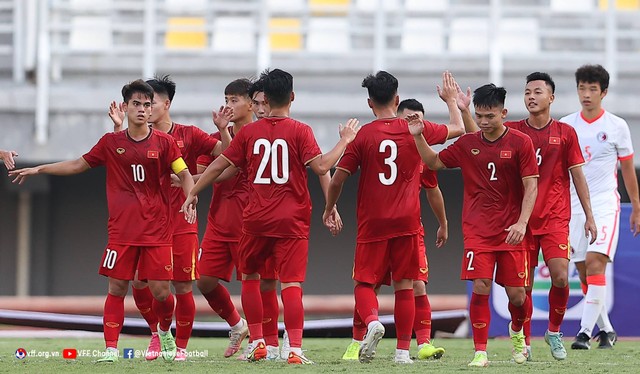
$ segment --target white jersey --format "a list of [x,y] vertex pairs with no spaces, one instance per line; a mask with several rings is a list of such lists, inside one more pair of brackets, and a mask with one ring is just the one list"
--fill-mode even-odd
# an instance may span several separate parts
[[[619,206],[620,196],[617,189],[618,185],[617,175],[618,161],[633,158],[633,149],[629,127],[625,120],[604,110],[602,114],[590,122],[584,119],[580,111],[563,117],[560,121],[568,124],[575,128],[585,161],[583,168],[589,190],[593,211],[617,210]],[[584,214],[572,180],[571,191],[572,212],[579,214]]]

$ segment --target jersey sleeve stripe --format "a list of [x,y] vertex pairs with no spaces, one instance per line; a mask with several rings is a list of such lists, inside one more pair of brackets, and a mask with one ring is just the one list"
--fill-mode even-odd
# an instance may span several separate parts
[[179,174],[181,172],[186,169],[188,169],[186,164],[182,157],[179,157],[179,158],[175,160],[171,163],[171,167],[173,171],[175,174]]
[[626,156],[618,157],[618,160],[623,161],[630,159],[632,159],[634,156],[633,152],[632,154]]
[[229,162],[232,166],[237,167],[230,159],[223,154],[222,154],[218,157],[222,157]]
[[577,167],[580,167],[586,164],[587,163],[582,162],[584,163],[579,163],[574,165],[570,165],[568,168],[568,170],[570,170]]
[[86,165],[90,168],[92,168],[88,161],[84,158],[84,156],[79,157],[81,158]]
[[343,171],[349,174],[350,176],[351,174],[352,173],[348,170],[344,168],[340,167],[336,167],[336,170],[338,170],[338,169]]
[[322,156],[322,154],[318,154],[318,155],[306,161],[304,164],[306,166],[314,160]]
[[523,181],[524,179],[535,178],[539,178],[539,176],[537,173],[536,175],[532,175],[524,176],[522,177]]

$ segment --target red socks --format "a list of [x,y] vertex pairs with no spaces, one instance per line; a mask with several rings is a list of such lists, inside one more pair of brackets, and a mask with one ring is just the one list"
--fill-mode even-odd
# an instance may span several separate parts
[[281,295],[283,304],[284,316],[284,320],[290,343],[291,348],[300,348],[302,344],[302,337],[304,322],[304,312],[302,300],[302,289],[296,286],[292,286],[281,290]]
[[262,300],[260,290],[260,280],[258,279],[242,280],[241,301],[249,329],[249,333],[252,341],[263,339],[263,330],[262,328],[263,312]]
[[481,295],[474,293],[472,293],[469,309],[470,321],[471,321],[474,344],[476,351],[486,351],[486,349],[488,338],[489,325],[491,317],[489,305],[489,295]]
[[263,307],[263,332],[266,345],[271,346],[279,346],[278,337],[278,326],[279,308],[277,292],[276,290],[271,290],[269,291],[262,291],[261,295]]
[[161,302],[156,299],[153,300],[152,308],[153,312],[157,315],[159,322],[159,328],[163,331],[169,331],[172,322],[174,309],[175,305],[175,300],[173,294],[169,292],[169,294],[165,301]]
[[218,284],[213,290],[208,293],[203,295],[214,312],[215,312],[231,326],[237,325],[241,318],[231,299],[229,292],[222,284]]
[[568,286],[561,288],[556,287],[552,285],[549,294],[549,321],[548,330],[552,332],[559,332],[566,311],[569,295],[569,288]]
[[420,296],[415,296],[415,315],[413,329],[415,332],[417,343],[419,345],[430,342],[431,326],[431,316],[432,312],[428,297],[427,295],[422,295]]
[[117,348],[119,336],[124,320],[124,297],[116,296],[108,293],[104,306],[103,317],[103,327],[105,343],[107,348]]
[[133,296],[136,306],[144,319],[146,320],[152,333],[157,331],[158,319],[155,313],[153,313],[152,306],[154,298],[148,286],[141,289],[136,288],[132,286],[132,292]]
[[352,337],[354,340],[361,341],[363,340],[365,336],[367,331],[367,327],[362,320],[357,310],[354,305],[353,322],[352,333]]
[[514,305],[510,302],[508,304],[508,308],[510,312],[511,316],[511,327],[513,331],[520,331],[523,327],[524,322],[527,320],[527,314],[529,309],[532,308],[531,300],[526,294],[524,303],[518,307]]
[[[525,344],[530,347],[531,327],[531,319],[533,311],[533,307],[532,302],[530,302],[526,311],[526,319],[523,325],[523,332],[525,336]],[[532,292],[532,290],[526,290],[526,295],[527,299],[531,300]]]
[[375,293],[374,286],[369,284],[362,284],[362,283],[355,286],[354,290],[355,304],[357,311],[366,327],[372,321],[378,320],[378,309],[379,309],[377,297]]
[[396,349],[409,350],[411,341],[413,324],[415,316],[415,303],[413,293],[413,289],[405,289],[401,290],[396,290],[395,293],[394,318],[396,326],[397,342]]
[[176,320],[176,347],[186,349],[192,331],[194,318],[195,318],[195,303],[192,292],[182,294],[176,294],[176,308],[175,312]]

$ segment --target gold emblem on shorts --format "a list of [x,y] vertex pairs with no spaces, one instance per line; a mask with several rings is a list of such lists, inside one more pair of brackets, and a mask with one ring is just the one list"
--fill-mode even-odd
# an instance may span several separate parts
[[117,148],[116,151],[118,154],[122,154],[125,153],[125,149],[123,148]]
[[165,265],[165,267],[164,267],[166,271],[172,271],[172,265]]
[[427,274],[428,272],[428,268],[420,268],[420,273],[423,274]]
[[188,273],[190,273],[192,271],[192,267],[183,267],[183,272]]
[[526,273],[524,272],[520,272],[517,274],[519,278],[524,279],[526,275]]
[[480,150],[478,149],[473,148],[475,149],[471,149],[471,153],[474,155],[478,155],[480,152]]
[[568,248],[569,247],[565,244],[559,244],[559,248],[562,250],[567,250]]

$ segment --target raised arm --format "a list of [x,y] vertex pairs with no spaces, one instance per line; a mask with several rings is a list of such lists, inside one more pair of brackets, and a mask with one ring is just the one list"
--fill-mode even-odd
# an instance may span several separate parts
[[360,128],[358,119],[349,119],[345,125],[340,124],[339,129],[340,139],[334,148],[328,152],[314,159],[309,163],[309,167],[318,175],[324,175],[336,164],[345,150],[348,144],[354,140]]
[[228,127],[229,123],[233,117],[233,109],[229,107],[225,106],[221,106],[218,112],[212,110],[212,116],[213,122],[219,131],[221,135],[221,144],[219,147],[217,144],[212,153],[213,156],[217,156],[223,152],[229,145],[232,140]]
[[535,204],[538,188],[538,177],[528,177],[523,178],[524,192],[523,199],[521,205],[521,212],[518,221],[514,224],[508,227],[505,231],[509,232],[505,241],[507,244],[514,245],[519,244],[524,238],[529,220]]
[[597,238],[597,227],[594,219],[590,202],[590,196],[588,186],[581,165],[569,169],[579,199],[586,217],[586,221],[584,226],[585,232],[585,237],[590,238],[590,244],[593,244]]
[[7,170],[11,170],[16,167],[15,166],[15,162],[14,158],[18,156],[18,153],[15,151],[9,151],[1,150],[0,148],[0,160],[2,160]]
[[112,101],[109,108],[108,114],[112,121],[114,125],[114,132],[122,131],[125,116],[125,112],[123,107],[124,103],[117,104],[116,101]]
[[425,189],[427,200],[439,224],[436,237],[436,247],[440,248],[445,244],[448,239],[448,222],[446,216],[446,211],[443,196],[440,189],[437,185],[435,188],[429,188]]
[[467,87],[466,93],[462,91],[459,85],[456,85],[457,92],[456,101],[458,108],[460,109],[464,125],[465,132],[470,133],[475,132],[480,130],[476,123],[474,119],[470,109],[471,101],[471,91],[470,87]]
[[416,146],[423,162],[432,170],[437,170],[445,168],[445,166],[437,156],[437,154],[427,143],[423,135],[424,123],[417,114],[411,114],[406,119],[409,124],[409,132],[413,135]]
[[437,86],[438,95],[447,105],[450,117],[448,127],[448,134],[447,139],[457,138],[458,137],[465,133],[464,122],[457,104],[457,99],[459,86],[458,85],[450,72],[446,71],[443,74],[443,87]]
[[46,174],[62,176],[72,175],[82,173],[90,168],[89,164],[82,158],[77,158],[79,159],[58,162],[56,163],[46,164],[30,168],[26,168],[9,171],[9,175],[16,177],[12,182],[22,184],[27,177],[31,175]]
[[632,210],[630,216],[630,229],[634,236],[634,237],[640,234],[640,200],[639,191],[636,173],[633,158],[622,160],[620,162],[624,185],[632,205]]

